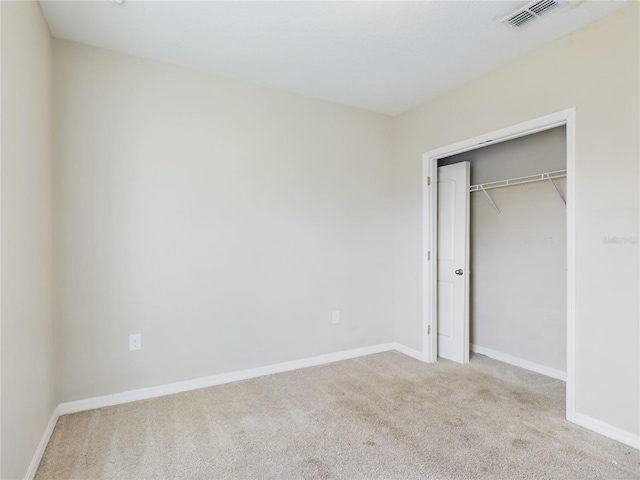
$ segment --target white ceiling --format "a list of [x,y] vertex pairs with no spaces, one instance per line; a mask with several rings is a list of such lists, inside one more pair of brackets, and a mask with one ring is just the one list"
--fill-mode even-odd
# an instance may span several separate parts
[[122,4],[105,1],[40,1],[53,36],[138,56],[159,60],[245,81],[388,114],[398,114],[511,60],[543,44],[572,32],[625,6],[627,2],[595,1],[574,2],[517,32],[495,21],[528,2],[516,1],[457,1],[297,2],[139,1],[127,0]]

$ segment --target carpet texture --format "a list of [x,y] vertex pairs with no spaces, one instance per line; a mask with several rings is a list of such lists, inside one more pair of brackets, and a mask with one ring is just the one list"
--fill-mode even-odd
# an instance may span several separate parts
[[640,452],[565,421],[563,382],[476,355],[467,366],[442,361],[429,366],[394,351],[336,363],[60,417],[35,479],[439,479],[640,479]]

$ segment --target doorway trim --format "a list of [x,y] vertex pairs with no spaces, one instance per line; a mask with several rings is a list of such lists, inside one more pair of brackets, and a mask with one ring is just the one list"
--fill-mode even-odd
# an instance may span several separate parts
[[438,160],[446,157],[536,133],[563,125],[566,127],[566,158],[567,180],[566,205],[567,253],[566,318],[567,338],[566,352],[567,366],[566,393],[566,419],[575,423],[575,315],[576,309],[575,280],[576,275],[575,264],[575,135],[576,110],[575,107],[553,113],[423,153],[423,257],[423,324],[422,353],[424,362],[431,363],[437,362],[437,210]]

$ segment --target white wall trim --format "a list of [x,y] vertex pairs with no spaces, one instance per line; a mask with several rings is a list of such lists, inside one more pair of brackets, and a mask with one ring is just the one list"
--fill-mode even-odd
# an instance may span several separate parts
[[[119,393],[96,397],[65,403],[61,403],[58,407],[59,414],[63,415],[136,401],[154,398],[167,395],[254,378],[262,376],[331,363],[397,349],[395,343],[387,343],[297,360],[239,371],[226,373],[163,385],[127,391]],[[421,357],[419,353],[402,346],[400,352],[412,356],[411,352]]]
[[56,407],[53,412],[30,463],[24,478],[27,480],[33,480],[41,461],[49,441],[59,417],[58,407]]
[[636,449],[640,450],[640,436],[626,431],[586,415],[576,412],[575,415],[574,423],[587,429],[595,432],[620,442]]
[[396,342],[391,345],[393,345],[393,349],[403,354],[418,360],[423,361],[424,359],[422,353],[418,351],[404,345]]
[[506,363],[538,373],[566,382],[567,377],[566,372],[542,365],[497,351],[488,348],[473,344],[471,344],[471,351],[505,363]]

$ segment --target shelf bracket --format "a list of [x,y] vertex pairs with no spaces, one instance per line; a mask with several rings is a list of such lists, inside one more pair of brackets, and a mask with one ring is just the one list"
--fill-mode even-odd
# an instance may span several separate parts
[[483,185],[479,185],[479,187],[482,191],[488,200],[499,216],[501,216],[501,212],[489,195],[485,189]]
[[566,208],[566,201],[563,197],[561,193],[553,180],[549,175],[550,174],[545,174],[547,178],[550,182],[556,192],[558,196],[565,206]]

